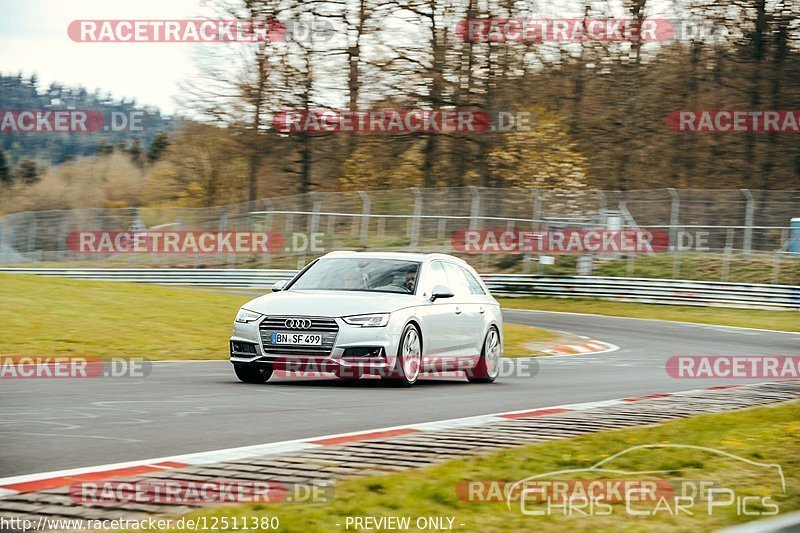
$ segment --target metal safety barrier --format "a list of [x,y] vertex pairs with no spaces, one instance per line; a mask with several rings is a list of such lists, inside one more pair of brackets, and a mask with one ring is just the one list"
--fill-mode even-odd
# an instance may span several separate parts
[[239,288],[268,289],[277,281],[291,279],[298,271],[294,270],[260,269],[204,269],[182,268],[143,268],[139,269],[117,268],[0,268],[0,273],[34,274],[55,277],[97,281],[112,281],[154,283],[172,285],[185,285]]
[[[506,274],[483,274],[482,278],[494,294],[506,296],[531,296],[596,298],[622,301],[680,305],[800,310],[800,286],[662,279],[579,276],[549,276]],[[47,276],[99,281],[139,282],[176,285],[256,289],[268,290],[276,281],[291,279],[298,270],[252,269],[196,269],[186,268],[140,269],[0,268],[0,273],[34,274]]]
[[514,296],[582,297],[646,303],[721,307],[764,308],[780,308],[800,310],[800,287],[795,286],[668,279],[578,276],[548,276],[501,274],[490,274],[482,276],[493,293]]

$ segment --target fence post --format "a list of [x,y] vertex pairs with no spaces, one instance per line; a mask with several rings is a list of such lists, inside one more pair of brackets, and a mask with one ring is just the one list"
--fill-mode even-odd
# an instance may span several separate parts
[[773,265],[771,279],[771,283],[778,284],[780,272],[780,265],[781,257],[780,252],[775,252],[773,255]]
[[669,249],[674,252],[677,241],[677,227],[679,214],[680,202],[679,194],[677,192],[675,188],[668,188],[667,190],[671,198],[670,217],[670,244]]
[[411,191],[415,198],[414,205],[414,214],[412,219],[409,249],[415,251],[419,243],[420,225],[420,219],[422,208],[422,196],[420,190],[412,186]]
[[310,194],[312,194],[313,201],[312,214],[309,220],[309,225],[308,230],[309,234],[317,231],[319,223],[319,214],[321,210],[322,203],[318,193],[314,192]]
[[542,202],[540,190],[536,189],[533,192],[534,198],[533,205],[533,209],[532,216],[534,221],[532,225],[532,230],[537,231],[541,229],[541,220]]
[[475,230],[479,229],[479,222],[478,218],[480,215],[480,192],[478,188],[474,186],[468,186],[472,197],[470,212],[470,230]]
[[[272,229],[273,214],[272,211],[272,201],[264,197],[261,201],[263,205],[263,209],[268,212],[264,215],[264,222],[261,228],[262,231],[266,232],[270,232]],[[271,256],[270,258],[271,253],[267,250],[262,257],[262,263],[264,267],[268,267],[270,262]]]
[[68,212],[63,210],[62,209],[61,214],[59,221],[58,242],[59,252],[58,256],[61,261],[65,260],[68,251],[67,242],[67,235],[66,231],[67,227],[67,220]]
[[[533,240],[537,238],[536,234],[539,224],[538,219],[539,212],[541,207],[539,191],[536,189],[531,189],[530,192],[533,198],[532,207],[531,231],[534,235]],[[530,246],[526,248],[525,254],[523,260],[523,270],[525,274],[530,273],[531,269],[532,253],[533,241]]]
[[360,241],[362,245],[367,246],[368,241],[369,221],[370,208],[371,206],[370,199],[367,193],[363,191],[357,191],[362,200],[362,215],[360,233]]
[[26,250],[29,254],[30,257],[33,257],[33,261],[37,263],[36,254],[31,254],[34,250],[35,246],[37,223],[37,216],[35,212],[30,212],[29,215],[28,233],[27,240]]
[[285,214],[284,225],[284,231],[285,235],[290,235],[294,230],[294,214],[290,213]]
[[734,240],[734,228],[728,228],[727,232],[725,250],[724,248],[723,262],[721,276],[721,281],[728,281],[730,268],[730,263]]
[[306,250],[308,249],[308,245],[313,234],[318,230],[320,213],[322,206],[322,201],[318,192],[313,192],[309,194],[313,200],[312,214],[308,221],[307,236],[308,238],[307,245],[299,256],[298,264],[297,268],[300,269],[306,264]]
[[[217,227],[218,231],[229,231],[229,216],[224,207],[216,207],[215,210],[217,214]],[[236,263],[237,257],[234,246],[234,252],[226,254],[227,268],[234,268]],[[248,231],[252,231],[251,224],[251,215],[249,214],[252,209],[250,208],[250,204],[248,204],[247,213],[247,222],[246,222]]]
[[679,195],[674,188],[668,188],[667,190],[671,198],[670,215],[670,244],[669,249],[672,254],[673,260],[673,272],[672,276],[674,279],[679,277],[680,273],[680,262],[681,260],[680,247],[675,245],[678,244],[677,227],[679,217],[680,201]]
[[746,198],[745,221],[745,226],[743,242],[742,253],[745,256],[750,255],[752,243],[752,231],[754,211],[754,202],[752,194],[748,189],[740,189]]
[[785,228],[781,230],[781,245],[778,251],[774,252],[773,257],[773,262],[772,275],[771,280],[773,284],[778,284],[779,282],[781,262],[781,250],[788,247],[789,232]]
[[264,225],[262,229],[265,231],[271,231],[272,225],[273,214],[271,211],[273,210],[272,201],[269,199],[262,199],[261,201],[263,205],[264,210],[268,212],[264,215]]
[[595,190],[599,200],[599,208],[600,224],[605,225],[605,221],[607,208],[607,200],[604,191],[600,190]]

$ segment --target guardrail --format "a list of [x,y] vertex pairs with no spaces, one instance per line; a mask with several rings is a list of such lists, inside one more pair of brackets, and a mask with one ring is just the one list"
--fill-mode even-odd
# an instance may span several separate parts
[[[635,302],[682,305],[800,310],[800,287],[795,286],[663,279],[578,276],[549,276],[506,274],[483,274],[482,277],[494,294],[509,296],[583,297]],[[298,270],[250,269],[192,269],[188,268],[138,269],[9,268],[0,268],[0,273],[18,273],[101,281],[141,282],[174,285],[187,285],[268,290],[276,281],[292,278]]]
[[579,276],[547,276],[500,274],[490,274],[482,276],[493,293],[514,296],[532,295],[558,297],[583,297],[649,303],[721,307],[764,308],[780,308],[800,310],[800,287],[796,286],[664,279]]
[[0,268],[0,273],[34,274],[55,277],[100,281],[140,282],[173,285],[189,285],[218,287],[268,289],[277,281],[291,279],[298,271],[294,270],[260,269],[204,269],[182,268],[144,268],[138,269],[116,268],[103,269],[85,268]]

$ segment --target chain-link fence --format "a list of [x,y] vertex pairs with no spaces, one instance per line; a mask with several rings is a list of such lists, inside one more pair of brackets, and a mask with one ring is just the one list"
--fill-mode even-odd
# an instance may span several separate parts
[[[667,189],[625,191],[464,188],[410,189],[358,192],[321,192],[263,199],[256,202],[205,208],[156,207],[60,210],[16,213],[0,218],[0,261],[6,265],[101,266],[159,266],[296,268],[325,251],[340,249],[443,252],[459,254],[484,272],[528,272],[546,274],[586,274],[765,282],[799,284],[800,228],[792,229],[791,219],[800,217],[800,191],[702,190]],[[543,260],[537,251],[481,249],[481,253],[466,253],[454,246],[453,235],[467,230],[544,232],[564,229],[643,230],[668,234],[669,246],[663,253],[561,253]],[[143,232],[275,232],[282,235],[285,246],[267,253],[84,253],[68,244],[77,232]]]

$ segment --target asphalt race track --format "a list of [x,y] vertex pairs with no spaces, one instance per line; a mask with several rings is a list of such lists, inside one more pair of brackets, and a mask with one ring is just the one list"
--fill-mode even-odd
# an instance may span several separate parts
[[463,380],[423,380],[412,389],[394,389],[372,379],[349,384],[332,379],[280,379],[261,386],[238,383],[228,362],[167,362],[154,364],[152,373],[147,378],[88,379],[3,379],[0,391],[0,477],[196,452],[513,410],[694,389],[756,380],[717,379],[711,380],[669,378],[663,366],[672,355],[800,355],[800,335],[646,320],[556,313],[505,311],[506,320],[583,335],[621,347],[617,352],[538,358],[539,370],[535,377],[505,377],[490,385],[472,385]]

